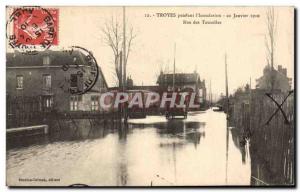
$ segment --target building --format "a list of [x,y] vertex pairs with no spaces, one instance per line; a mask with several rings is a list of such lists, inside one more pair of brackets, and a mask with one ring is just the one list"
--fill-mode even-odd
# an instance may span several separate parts
[[264,69],[263,72],[263,76],[257,79],[256,82],[256,88],[260,89],[271,90],[272,88],[272,81],[273,83],[273,90],[280,90],[284,92],[291,90],[291,86],[292,80],[291,78],[287,77],[287,69],[282,67],[281,65],[278,65],[278,69],[276,70],[277,69],[272,70],[271,66],[267,65]]
[[161,72],[157,80],[157,84],[162,88],[165,90],[172,90],[173,86],[173,76],[175,81],[174,86],[175,90],[181,90],[192,89],[195,93],[196,91],[196,101],[202,104],[206,103],[206,89],[205,80],[201,80],[199,74],[195,72],[193,73],[175,73],[175,78],[173,74],[174,73],[165,73]]
[[6,72],[7,79],[6,84],[7,97],[12,100],[15,98],[35,98],[39,102],[38,107],[40,111],[52,110],[61,111],[78,111],[101,110],[99,103],[100,94],[106,91],[108,87],[101,69],[98,65],[99,73],[97,81],[91,90],[81,95],[75,95],[70,93],[69,88],[76,88],[80,89],[87,74],[84,72],[80,79],[77,72],[79,67],[88,71],[90,67],[84,58],[84,54],[77,50],[76,50],[71,54],[66,51],[53,51],[49,50],[33,55],[26,55],[19,52],[7,53]]
[[127,76],[127,80],[126,84],[127,88],[133,87],[134,86],[133,81],[130,75],[128,78]]

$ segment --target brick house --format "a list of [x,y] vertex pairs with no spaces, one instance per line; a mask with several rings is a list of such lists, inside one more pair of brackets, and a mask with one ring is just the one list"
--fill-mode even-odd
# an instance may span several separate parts
[[[101,69],[98,65],[99,72],[98,79],[92,89],[82,95],[74,95],[69,92],[67,87],[82,87],[83,80],[87,74],[84,73],[82,78],[78,78],[77,70],[78,72],[78,66],[88,71],[90,67],[83,58],[84,54],[79,51],[74,51],[71,56],[67,51],[55,51],[47,50],[49,51],[40,52],[36,55],[25,55],[18,52],[7,53],[6,58],[7,58],[6,65],[6,90],[8,98],[28,98],[32,97],[39,98],[39,110],[43,111],[47,110],[68,111],[79,111],[100,110],[99,101],[101,93],[106,92],[108,87]],[[63,70],[64,65],[68,65],[67,69]]]

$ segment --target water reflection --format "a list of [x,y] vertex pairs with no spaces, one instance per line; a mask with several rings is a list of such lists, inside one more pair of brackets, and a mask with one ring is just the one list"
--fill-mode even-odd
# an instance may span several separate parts
[[[204,113],[193,113],[185,120],[179,119],[167,120],[163,117],[157,116],[151,116],[146,119],[138,119],[130,120],[126,126],[120,122],[108,123],[103,121],[79,120],[72,122],[60,122],[61,126],[56,122],[52,123],[53,128],[48,137],[36,137],[19,140],[8,141],[7,162],[7,176],[12,184],[19,184],[18,178],[46,177],[45,176],[62,179],[57,183],[46,183],[46,185],[70,185],[76,183],[99,186],[124,186],[139,185],[146,186],[177,185],[224,185],[229,184],[240,185],[250,185],[250,163],[238,145],[239,141],[233,129],[230,133],[228,167],[228,184],[225,178],[226,130],[226,121],[224,113],[216,113],[210,110]],[[20,183],[24,185],[34,185],[39,183]]]
[[250,157],[248,157],[247,148],[247,143],[244,142],[246,142],[242,137],[241,139],[241,135],[240,132],[238,128],[233,128],[230,130],[232,134],[232,138],[235,146],[239,149],[241,153],[242,161],[245,165],[246,161],[246,159]]

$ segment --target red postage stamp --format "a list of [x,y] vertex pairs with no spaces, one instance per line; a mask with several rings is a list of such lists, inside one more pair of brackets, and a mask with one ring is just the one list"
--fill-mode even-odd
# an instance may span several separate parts
[[10,16],[8,23],[8,25],[11,29],[8,39],[9,39],[9,44],[12,48],[21,50],[22,52],[31,53],[31,52],[44,50],[49,48],[50,46],[58,44],[58,9],[51,8],[29,7],[24,7],[22,8],[16,8]]

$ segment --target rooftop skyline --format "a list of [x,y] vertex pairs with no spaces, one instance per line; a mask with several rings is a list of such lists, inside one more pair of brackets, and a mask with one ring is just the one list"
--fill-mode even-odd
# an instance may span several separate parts
[[[136,34],[136,38],[134,39],[128,61],[127,76],[131,76],[136,85],[155,85],[160,71],[172,71],[174,59],[174,46],[176,42],[176,72],[193,73],[196,69],[201,78],[206,80],[206,87],[211,80],[212,86],[212,92],[218,95],[225,92],[225,71],[224,62],[225,52],[227,56],[229,85],[229,94],[252,79],[252,87],[256,86],[254,80],[263,75],[263,68],[267,65],[266,58],[265,36],[267,32],[266,19],[265,15],[267,8],[263,7],[252,9],[248,7],[223,8],[213,7],[126,7],[127,27],[132,26]],[[54,50],[76,45],[84,47],[92,51],[102,69],[109,86],[117,85],[114,73],[113,55],[110,48],[105,44],[102,29],[103,25],[110,20],[112,16],[118,19],[122,25],[122,7],[60,7],[59,31],[58,35],[59,45],[50,47]],[[284,9],[274,8],[277,19],[277,26],[275,54],[275,69],[279,64],[287,69],[288,77],[294,78],[293,43],[293,8]],[[167,12],[174,13],[182,16],[186,13],[217,14],[221,15],[246,13],[260,15],[260,18],[249,19],[234,18],[230,19],[220,18],[221,24],[201,24],[197,25],[183,24],[182,19],[161,17],[149,18],[145,17],[146,13],[154,14]]]

